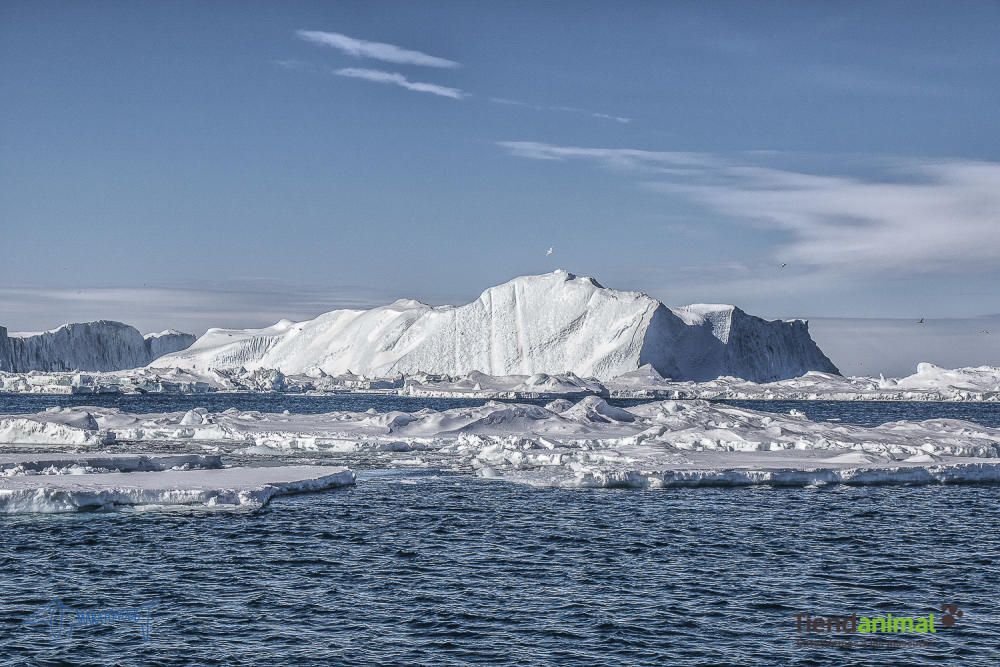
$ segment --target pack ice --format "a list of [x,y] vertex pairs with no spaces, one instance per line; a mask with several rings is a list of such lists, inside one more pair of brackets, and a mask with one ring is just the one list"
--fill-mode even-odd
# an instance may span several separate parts
[[575,403],[560,398],[545,407],[513,403],[491,403],[442,411],[338,412],[314,415],[276,414],[231,409],[217,414],[200,408],[181,413],[131,414],[105,408],[59,408],[36,414],[0,417],[0,443],[56,446],[71,449],[102,446],[112,443],[195,443],[245,455],[333,455],[363,459],[366,465],[435,467],[530,484],[571,487],[660,487],[689,485],[935,483],[1000,481],[1000,430],[952,419],[892,422],[873,427],[811,421],[800,413],[774,414],[696,400],[651,402],[624,410],[591,395]]
[[644,294],[606,289],[592,279],[558,271],[544,275],[520,277],[485,291],[476,301],[462,306],[432,306],[408,299],[369,310],[336,310],[304,322],[281,321],[265,329],[211,329],[188,349],[156,359],[150,366],[203,371],[214,368],[276,369],[286,374],[322,373],[337,375],[349,372],[382,377],[422,372],[460,376],[476,371],[496,376],[573,373],[581,377],[610,378],[648,364],[662,376],[684,380],[704,380],[726,375],[760,382],[798,376],[810,370],[838,373],[836,368],[811,339],[806,321],[764,321],[730,305],[695,305],[672,309]]

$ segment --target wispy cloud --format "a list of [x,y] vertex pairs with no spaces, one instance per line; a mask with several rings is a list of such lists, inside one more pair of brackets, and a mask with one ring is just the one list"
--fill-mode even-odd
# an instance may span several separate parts
[[708,154],[691,152],[655,151],[621,148],[590,148],[554,145],[540,142],[520,141],[502,141],[497,144],[515,156],[529,159],[563,161],[573,159],[581,159],[595,161],[609,167],[632,170],[660,171],[664,166],[679,167],[705,167],[720,164],[718,159]]
[[[313,44],[334,48],[352,57],[373,59],[398,64],[445,68],[456,68],[462,66],[458,62],[389,44],[364,40],[333,32],[309,30],[298,30],[295,34],[301,39]],[[409,90],[457,99],[471,97],[471,94],[457,88],[431,83],[410,81],[404,74],[377,69],[352,67],[339,69],[333,73],[342,76],[366,80],[371,82],[395,85]],[[521,107],[539,111],[571,113],[623,124],[632,123],[632,118],[626,116],[606,113],[570,106],[540,105],[499,97],[481,98],[492,103]],[[286,69],[305,69],[310,65],[297,60],[274,60],[275,64]]]
[[402,74],[380,70],[357,68],[345,68],[334,71],[335,75],[361,79],[372,82],[399,86],[412,91],[427,93],[454,99],[461,99],[469,95],[459,89],[436,84],[410,81]]
[[595,118],[614,121],[623,124],[631,123],[633,119],[628,117],[592,111],[576,107],[566,106],[539,105],[512,99],[499,97],[493,97],[489,100],[494,103],[531,109],[537,111],[563,112],[583,115]]
[[784,233],[785,238],[773,251],[781,260],[830,275],[868,275],[882,273],[960,272],[971,268],[1000,269],[1000,163],[949,160],[896,159],[869,165],[870,176],[827,175],[772,167],[765,162],[778,156],[759,153],[727,157],[712,154],[563,146],[533,142],[499,142],[500,146],[516,157],[554,161],[583,160],[609,168],[634,173],[643,187],[667,194],[688,198],[732,219]]
[[454,61],[434,56],[418,51],[406,49],[392,44],[362,40],[338,33],[308,30],[299,30],[295,32],[299,38],[314,44],[334,48],[353,57],[374,59],[397,64],[412,65],[442,68],[457,68],[461,65]]

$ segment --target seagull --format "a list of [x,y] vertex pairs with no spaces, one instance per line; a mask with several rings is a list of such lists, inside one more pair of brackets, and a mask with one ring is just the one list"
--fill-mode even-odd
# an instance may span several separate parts
[[919,324],[923,324],[925,323],[924,318],[920,318],[917,323]]
[[554,251],[553,247],[549,247],[546,252],[546,256],[550,256],[552,255]]
[[787,263],[782,263],[779,268],[783,269],[784,268],[787,266]]

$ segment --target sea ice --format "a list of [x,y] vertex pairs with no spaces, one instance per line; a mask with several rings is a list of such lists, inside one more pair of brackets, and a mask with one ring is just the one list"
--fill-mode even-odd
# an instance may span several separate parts
[[57,453],[0,453],[0,477],[9,477],[23,475],[84,474],[98,472],[138,472],[222,468],[222,461],[218,455],[189,454],[145,454],[107,453],[85,454],[76,455],[56,452]]
[[[26,439],[37,445],[41,433],[53,433],[52,445],[76,447],[89,438],[95,443],[196,442],[246,454],[322,452],[347,455],[379,452],[395,461],[418,459],[426,466],[465,471],[527,483],[566,486],[665,486],[700,483],[833,483],[914,482],[993,481],[1000,463],[1000,430],[951,419],[893,422],[873,427],[811,421],[802,414],[773,414],[696,400],[651,402],[626,409],[611,406],[599,397],[589,396],[573,404],[563,400],[544,407],[512,403],[491,403],[442,411],[338,412],[307,415],[278,414],[235,410],[215,413],[199,408],[186,412],[137,415],[104,408],[76,408],[0,418],[0,430],[7,444],[16,445]],[[58,430],[45,430],[52,423]]]
[[154,472],[125,472],[49,475],[20,475],[0,477],[0,513],[53,512],[67,512],[96,509],[110,509],[123,506],[142,507],[192,506],[214,508],[259,508],[276,496],[305,491],[316,491],[354,484],[354,473],[346,468],[327,466],[280,466],[276,467],[247,467],[195,470],[170,470]]

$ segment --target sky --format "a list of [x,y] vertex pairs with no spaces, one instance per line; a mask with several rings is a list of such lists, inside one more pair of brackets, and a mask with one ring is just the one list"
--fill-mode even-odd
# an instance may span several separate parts
[[433,303],[463,303],[513,276],[563,269],[595,277],[605,286],[646,292],[666,303],[732,303],[765,318],[809,318],[815,339],[845,372],[907,374],[919,360],[951,365],[1000,364],[1000,3],[993,2],[280,2],[59,2],[4,0],[0,12],[0,323],[15,332],[48,329],[68,321],[119,318],[147,332],[172,327],[199,333],[212,326],[264,326],[284,317],[301,320],[338,307],[364,307],[406,297]]

